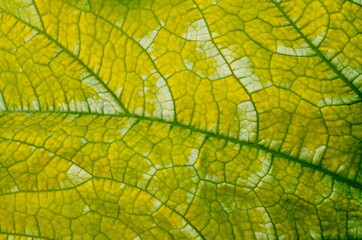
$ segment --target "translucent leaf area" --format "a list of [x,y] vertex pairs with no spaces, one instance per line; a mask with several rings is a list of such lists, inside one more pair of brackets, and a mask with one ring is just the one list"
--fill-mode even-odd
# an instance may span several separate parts
[[55,0],[0,0],[0,239],[109,239],[330,239],[362,239],[362,0]]

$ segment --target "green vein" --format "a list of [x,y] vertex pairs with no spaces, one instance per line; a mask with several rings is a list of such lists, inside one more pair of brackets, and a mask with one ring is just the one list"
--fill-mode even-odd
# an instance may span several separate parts
[[360,0],[345,0],[344,4],[346,2],[350,2],[350,3],[358,5],[360,8],[362,5],[362,1]]
[[347,79],[347,77],[342,74],[336,67],[336,66],[332,64],[318,48],[308,39],[297,25],[292,20],[287,14],[284,10],[280,3],[274,0],[270,0],[281,13],[283,16],[290,24],[301,37],[316,54],[319,58],[320,57],[323,62],[326,63],[333,72],[353,90],[360,99],[362,99],[362,94],[357,87],[353,85],[353,83]]
[[105,82],[101,80],[99,76],[91,69],[80,59],[76,56],[69,50],[46,32],[40,29],[21,19],[9,12],[2,9],[0,9],[1,10],[0,12],[3,12],[14,18],[33,29],[42,34],[51,42],[55,44],[63,51],[71,57],[87,71],[94,77],[95,77],[98,82],[102,85],[112,97],[115,103],[124,111],[128,113],[128,111],[124,105],[111,90],[110,90]]
[[51,114],[66,114],[64,115],[73,114],[80,115],[103,116],[117,117],[121,118],[124,117],[137,119],[141,121],[146,121],[163,123],[171,126],[189,130],[193,132],[201,133],[208,137],[220,140],[223,140],[246,146],[267,152],[273,154],[273,156],[283,158],[293,162],[299,163],[302,167],[306,167],[320,172],[333,178],[339,181],[347,184],[357,189],[362,190],[362,184],[358,182],[352,180],[339,175],[336,173],[323,168],[304,161],[300,159],[290,156],[279,151],[273,150],[261,145],[244,141],[234,138],[214,133],[209,132],[205,130],[195,128],[195,127],[176,122],[170,121],[154,118],[136,115],[131,113],[119,114],[114,115],[106,114],[87,113],[69,112],[63,112],[41,111],[6,111],[8,112],[1,112],[7,114],[21,113],[44,114],[44,113]]

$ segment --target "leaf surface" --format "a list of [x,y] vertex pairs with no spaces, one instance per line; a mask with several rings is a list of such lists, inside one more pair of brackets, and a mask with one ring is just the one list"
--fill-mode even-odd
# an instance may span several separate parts
[[0,236],[5,239],[321,239],[362,239],[362,175],[361,171],[362,141],[362,14],[360,1],[311,0],[259,1],[207,0],[183,1],[147,0],[137,1],[115,0],[50,1],[44,0],[0,0]]

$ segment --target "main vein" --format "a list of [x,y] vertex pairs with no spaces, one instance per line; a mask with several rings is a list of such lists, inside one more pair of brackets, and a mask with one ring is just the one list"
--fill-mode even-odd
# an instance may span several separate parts
[[270,153],[277,157],[285,159],[289,161],[299,163],[302,167],[306,167],[320,172],[335,179],[339,181],[347,184],[355,188],[362,190],[362,184],[347,178],[339,175],[336,173],[319,166],[309,163],[300,159],[281,152],[269,148],[256,143],[247,142],[239,139],[206,131],[206,130],[199,129],[192,126],[183,124],[183,123],[144,116],[137,115],[132,113],[116,114],[115,115],[109,114],[90,113],[68,112],[41,111],[34,111],[26,110],[28,111],[21,110],[23,111],[7,111],[1,113],[16,113],[49,114],[75,114],[80,116],[85,115],[89,115],[98,117],[102,116],[106,117],[133,118],[142,121],[146,121],[163,123],[171,126],[180,128],[188,130],[199,133],[211,138],[228,141],[242,146],[246,146]]

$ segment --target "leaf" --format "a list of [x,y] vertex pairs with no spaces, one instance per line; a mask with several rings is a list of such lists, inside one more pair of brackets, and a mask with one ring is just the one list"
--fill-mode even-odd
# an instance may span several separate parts
[[35,0],[0,0],[0,235],[5,239],[362,239],[362,174],[361,170],[362,142],[362,27],[361,0],[308,0],[260,1],[206,0],[138,1],[116,0],[61,0],[57,1]]

